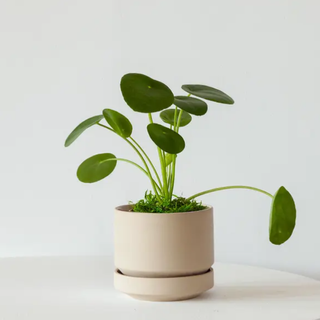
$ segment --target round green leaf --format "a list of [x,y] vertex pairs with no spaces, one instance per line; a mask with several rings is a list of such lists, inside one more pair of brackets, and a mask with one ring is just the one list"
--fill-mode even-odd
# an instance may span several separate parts
[[[170,125],[174,126],[174,121],[175,109],[169,109],[162,111],[160,114],[161,119],[166,123],[170,124]],[[187,125],[191,122],[192,118],[190,114],[188,112],[182,111],[182,113],[180,123],[180,127],[186,126]],[[179,110],[177,113],[177,120],[179,115]]]
[[274,244],[279,245],[283,243],[289,239],[292,234],[295,227],[296,215],[296,210],[294,201],[290,193],[282,186],[277,192],[274,197],[270,217],[270,221],[269,234],[270,242]]
[[233,104],[234,100],[229,96],[223,92],[219,90],[205,85],[189,84],[187,85],[183,85],[182,88],[185,91],[198,97],[203,98],[207,100],[225,104]]
[[155,112],[160,111],[167,108],[173,104],[174,97],[172,92],[166,85],[147,76],[142,74],[131,73],[125,75],[122,77],[120,85],[123,97],[127,104],[135,111],[145,113],[151,113]]
[[70,133],[65,142],[65,147],[67,147],[71,145],[85,130],[94,125],[98,123],[103,117],[102,115],[97,115],[86,120],[81,123]]
[[174,104],[181,109],[190,113],[194,115],[200,116],[205,114],[206,113],[208,108],[206,103],[202,100],[193,97],[181,96],[175,96],[174,100]]
[[179,134],[172,130],[163,126],[158,124],[152,123],[147,126],[147,129],[150,137],[157,146],[166,152],[172,154],[177,154],[183,151],[185,147],[185,143],[184,140]]
[[130,137],[132,133],[133,128],[131,123],[125,116],[118,112],[114,110],[110,109],[104,109],[103,111],[103,115],[106,120],[110,126],[114,129],[116,133],[125,138]]
[[86,183],[91,183],[96,182],[103,179],[112,173],[115,168],[117,163],[115,155],[108,153],[98,154],[91,157],[82,162],[77,171],[77,176],[80,181]]

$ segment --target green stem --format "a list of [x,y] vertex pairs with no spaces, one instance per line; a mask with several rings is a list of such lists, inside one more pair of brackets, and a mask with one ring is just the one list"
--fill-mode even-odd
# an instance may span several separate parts
[[[129,139],[123,137],[119,135],[122,138],[128,143],[131,145],[131,146],[136,152],[139,156],[142,161],[143,162],[147,172],[152,186],[155,194],[159,201],[160,201],[160,199],[155,183],[154,185],[154,180],[152,176],[149,168],[145,160],[142,155],[132,142],[128,140]],[[98,123],[97,124],[115,133],[115,131],[111,128],[102,124]]]
[[[149,178],[148,172],[139,165],[136,163],[130,160],[122,158],[114,158],[112,159],[107,159],[103,161],[114,161],[114,160],[126,162],[131,164],[135,166],[145,173]],[[158,190],[161,190],[157,183],[154,180],[154,183]]]
[[[163,189],[163,193],[166,199],[168,199],[169,196],[168,191],[167,181],[166,172],[165,160],[163,157],[162,150],[158,147],[157,146],[158,152],[158,154],[160,162],[162,175],[163,184],[162,191]],[[150,123],[153,123],[153,121],[151,113],[148,113],[148,115]]]
[[172,160],[171,162],[168,166],[166,163],[167,176],[168,182],[169,198],[170,199],[172,198],[171,191],[171,184],[172,168]]
[[169,198],[171,201],[172,196],[171,195],[171,165],[167,165],[166,161],[166,157],[168,154],[164,152],[163,155],[165,162],[166,175],[167,179],[167,185]]
[[161,180],[156,169],[155,168],[152,162],[146,153],[143,149],[138,143],[136,140],[131,137],[128,139],[131,139],[141,151],[144,155],[150,164],[155,174],[159,184],[162,189],[162,185]]
[[[174,188],[175,178],[176,158],[178,156],[174,155],[173,156],[171,167],[171,174],[170,179],[171,177],[170,190],[170,200],[172,197],[173,192]],[[180,110],[179,113],[178,120],[177,117],[178,108],[176,107],[175,111],[174,120],[174,127],[176,132],[178,133],[179,131],[181,119],[183,111],[184,110]]]
[[165,196],[165,198],[168,198],[168,193],[167,178],[166,173],[165,158],[164,160],[163,155],[160,148],[158,146],[158,153],[160,161],[162,174],[163,184],[163,192]]
[[107,129],[115,133],[115,131],[111,128],[100,123],[98,123],[96,124]]
[[176,160],[177,155],[171,155],[173,156],[171,169],[171,175],[170,192],[170,200],[172,197],[174,189],[175,177]]
[[207,194],[213,192],[230,189],[247,189],[257,191],[266,195],[272,198],[274,198],[273,195],[261,189],[260,189],[253,187],[247,186],[243,186],[239,185],[241,186],[229,186],[217,188],[212,189],[201,192],[194,195],[188,198],[187,200],[191,200],[202,195]]
[[[170,199],[171,199],[173,194],[174,188],[175,179],[175,175],[176,161],[177,155],[173,155],[172,164],[171,162],[170,169],[170,176],[171,180],[170,187]],[[178,109],[176,105],[174,117],[174,131],[179,132],[180,125],[183,112],[183,111],[181,108],[179,112],[179,116],[176,114],[178,113]],[[190,95],[192,94],[188,94],[188,97],[192,96]],[[177,119],[177,115],[178,117],[178,121]]]
[[134,145],[132,142],[131,142],[126,138],[124,138],[132,147],[137,153],[141,159],[145,166],[147,171],[153,188],[156,196],[157,196],[158,200],[160,200],[160,198],[159,196],[153,180],[152,175],[148,166],[145,160],[142,155],[139,151]]
[[178,133],[179,131],[181,119],[183,111],[184,110],[180,110],[178,118],[178,120],[176,128],[176,132]]
[[173,127],[174,131],[176,131],[176,127],[178,114],[178,109],[176,105],[175,109],[174,118],[174,126]]

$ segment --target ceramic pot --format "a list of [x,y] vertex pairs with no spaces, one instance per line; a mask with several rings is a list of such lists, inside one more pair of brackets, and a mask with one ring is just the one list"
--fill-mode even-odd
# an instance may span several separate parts
[[213,236],[213,211],[212,206],[200,211],[164,214],[132,212],[129,204],[115,208],[115,268],[115,287],[119,290],[139,299],[164,301],[169,300],[179,300],[191,298],[213,287],[213,271],[211,267],[214,261]]

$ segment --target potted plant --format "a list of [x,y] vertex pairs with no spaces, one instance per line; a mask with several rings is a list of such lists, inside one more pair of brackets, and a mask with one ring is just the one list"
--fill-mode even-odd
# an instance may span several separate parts
[[[280,245],[289,239],[295,227],[296,213],[295,204],[291,195],[282,185],[274,195],[266,191],[250,186],[226,186],[203,191],[185,198],[175,195],[174,190],[177,160],[178,156],[185,148],[185,142],[179,130],[190,124],[193,116],[202,116],[206,114],[208,106],[204,100],[225,104],[234,104],[233,99],[223,92],[208,86],[193,84],[183,85],[182,89],[189,94],[185,96],[174,96],[172,92],[166,85],[143,74],[131,73],[123,76],[120,85],[123,98],[130,108],[148,116],[150,122],[147,127],[147,132],[156,147],[160,163],[159,172],[141,145],[132,137],[133,127],[128,118],[113,109],[104,109],[102,113],[86,120],[76,127],[64,142],[66,147],[72,143],[89,127],[97,125],[120,137],[135,151],[141,160],[140,164],[128,159],[119,158],[110,152],[95,155],[82,162],[77,171],[77,176],[80,181],[86,183],[93,183],[104,179],[114,171],[118,161],[124,161],[138,168],[149,179],[152,191],[146,193],[143,199],[133,204],[119,206],[115,210],[115,287],[120,290],[136,298],[147,300],[179,300],[191,298],[213,287],[213,271],[211,267],[214,261],[213,242],[213,208],[196,200],[199,196],[221,190],[241,188],[260,192],[271,198],[272,203],[270,216],[269,237],[272,244]],[[154,122],[154,114],[159,112],[163,124]],[[100,123],[104,119],[106,124]]]

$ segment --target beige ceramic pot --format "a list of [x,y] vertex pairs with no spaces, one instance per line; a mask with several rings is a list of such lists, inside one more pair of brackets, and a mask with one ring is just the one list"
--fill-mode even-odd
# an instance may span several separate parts
[[115,209],[115,287],[119,290],[139,299],[162,301],[188,299],[196,296],[213,287],[213,271],[211,267],[214,261],[213,240],[213,210],[211,206],[204,210],[192,212],[163,214],[131,212],[129,204]]

